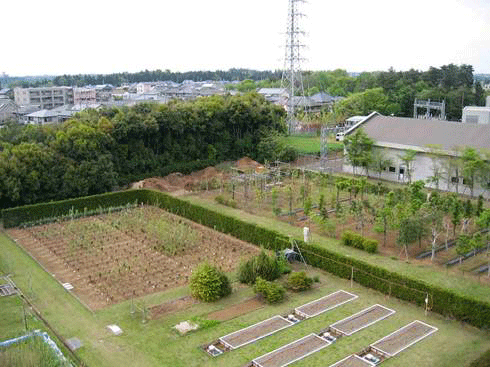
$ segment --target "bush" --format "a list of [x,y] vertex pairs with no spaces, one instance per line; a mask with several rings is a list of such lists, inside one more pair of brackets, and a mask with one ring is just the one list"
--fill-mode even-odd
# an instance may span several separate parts
[[215,197],[215,201],[220,204],[234,208],[238,208],[238,204],[236,200],[230,199],[226,199],[223,195],[219,195]]
[[373,239],[365,238],[364,241],[364,250],[368,252],[369,253],[376,253],[378,248],[378,241]]
[[366,238],[354,232],[348,230],[343,232],[341,240],[343,245],[356,248],[365,251],[369,253],[376,253],[378,248],[378,241],[374,239]]
[[271,282],[265,280],[260,277],[257,277],[256,282],[254,286],[254,292],[262,295],[266,301],[266,302],[271,304],[280,302],[284,299],[285,293],[285,289],[281,285]]
[[190,287],[192,296],[200,300],[207,302],[213,302],[231,293],[231,286],[229,280],[224,273],[215,267],[210,265],[207,263],[203,263],[198,266],[191,276],[190,281]]
[[294,272],[290,274],[287,283],[287,287],[293,291],[298,292],[300,291],[304,291],[311,288],[312,282],[313,284],[313,279],[307,276],[305,272],[301,271],[302,272]]
[[238,273],[238,278],[241,283],[251,284],[255,283],[257,277],[270,281],[274,280],[280,277],[281,273],[281,267],[280,263],[278,259],[274,257],[268,256],[266,252],[263,249],[260,254],[241,264],[240,265]]

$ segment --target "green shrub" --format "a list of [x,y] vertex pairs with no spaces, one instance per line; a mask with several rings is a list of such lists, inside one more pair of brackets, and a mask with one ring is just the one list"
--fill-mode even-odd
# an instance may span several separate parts
[[371,253],[376,253],[378,248],[378,241],[373,239],[366,238],[354,232],[348,230],[343,232],[341,240],[343,245],[356,248]]
[[192,296],[200,300],[207,302],[213,302],[231,293],[231,286],[229,280],[223,272],[207,263],[201,263],[196,269],[191,276],[190,281],[190,287]]
[[293,291],[297,292],[302,291],[306,291],[304,290],[310,289],[313,282],[312,278],[308,277],[304,271],[300,271],[302,272],[294,272],[289,275],[287,283],[287,287]]
[[215,197],[215,201],[220,204],[234,208],[238,208],[238,204],[236,200],[230,199],[226,199],[223,195],[219,195]]
[[278,284],[265,280],[260,277],[256,277],[256,282],[253,288],[254,292],[262,295],[266,301],[266,302],[271,304],[280,302],[284,299],[285,291],[284,287]]
[[368,252],[369,253],[376,253],[378,249],[378,241],[374,239],[366,238],[364,240],[364,250]]
[[347,230],[342,233],[342,235],[341,240],[343,245],[351,247],[353,247],[354,239],[356,233],[355,233],[351,231]]
[[269,256],[263,249],[260,254],[252,258],[244,263],[240,264],[238,274],[238,278],[241,283],[254,284],[258,276],[266,280],[272,281],[280,277],[281,273],[281,266],[279,261],[277,258]]

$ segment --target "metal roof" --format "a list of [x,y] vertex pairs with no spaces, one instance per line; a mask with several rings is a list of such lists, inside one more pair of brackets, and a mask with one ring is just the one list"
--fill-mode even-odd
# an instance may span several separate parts
[[439,146],[446,151],[453,151],[459,147],[471,146],[477,149],[486,149],[490,150],[490,125],[478,124],[472,124],[457,122],[437,120],[408,118],[384,116],[377,113],[373,113],[345,133],[349,134],[360,126],[364,129],[368,136],[375,140],[377,145],[397,147],[401,149],[409,149],[428,150],[428,146],[433,145]]

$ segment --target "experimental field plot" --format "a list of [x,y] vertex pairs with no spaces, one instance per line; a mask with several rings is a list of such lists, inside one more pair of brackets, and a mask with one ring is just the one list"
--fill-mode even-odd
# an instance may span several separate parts
[[304,358],[332,344],[319,336],[314,334],[311,334],[305,337],[284,346],[274,351],[253,360],[253,366],[260,367],[284,367],[296,361]]
[[206,261],[220,266],[223,271],[227,272],[235,270],[241,258],[246,258],[258,254],[259,248],[169,213],[159,208],[143,206],[95,216],[56,222],[24,229],[18,228],[9,229],[7,233],[61,283],[70,285],[70,291],[76,294],[90,308],[94,310],[129,299],[186,285],[193,269],[200,263]]
[[284,367],[296,361],[304,358],[333,343],[338,339],[344,336],[349,336],[356,332],[388,317],[395,313],[395,311],[377,304],[363,310],[356,314],[337,322],[318,334],[311,334],[255,359],[247,366],[258,367]]
[[306,304],[295,309],[296,313],[305,317],[306,318],[313,317],[330,310],[335,308],[343,304],[351,301],[359,297],[358,296],[342,290],[336,292]]
[[417,320],[413,322],[369,346],[376,352],[386,357],[392,357],[435,332],[439,329]]
[[416,320],[372,344],[361,352],[350,356],[329,367],[368,367],[377,365],[385,360],[394,356],[437,331],[438,329],[420,321]]
[[219,339],[223,344],[231,349],[235,349],[265,337],[295,324],[293,322],[280,316],[275,316],[273,317],[251,326],[240,330],[220,338]]
[[395,311],[380,305],[376,304],[353,315],[347,318],[335,323],[330,326],[330,329],[332,329],[340,334],[348,336],[381,320],[390,316],[395,313]]
[[256,341],[289,327],[303,320],[333,309],[357,298],[359,296],[340,290],[301,306],[286,315],[282,316],[277,315],[271,318],[219,338],[218,340],[213,343],[206,346],[205,350],[213,356],[219,355],[226,351],[232,350]]
[[375,366],[375,364],[371,362],[369,362],[362,358],[356,355],[352,355],[342,360],[331,366],[329,367],[370,367]]

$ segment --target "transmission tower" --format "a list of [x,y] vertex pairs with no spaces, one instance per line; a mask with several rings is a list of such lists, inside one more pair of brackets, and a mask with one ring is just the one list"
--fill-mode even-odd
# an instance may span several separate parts
[[288,99],[287,100],[287,121],[289,133],[293,132],[297,124],[295,115],[297,111],[298,106],[302,106],[306,108],[304,95],[304,91],[301,66],[301,62],[304,60],[301,56],[301,50],[304,46],[301,38],[305,35],[300,26],[300,19],[303,15],[298,8],[299,4],[304,2],[304,0],[289,0],[289,6],[287,28],[287,35],[285,51],[284,66],[281,87],[287,90]]

